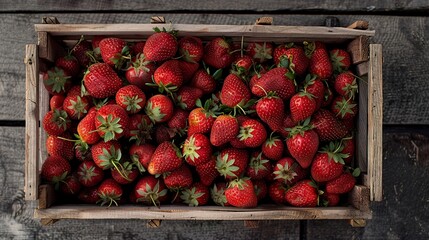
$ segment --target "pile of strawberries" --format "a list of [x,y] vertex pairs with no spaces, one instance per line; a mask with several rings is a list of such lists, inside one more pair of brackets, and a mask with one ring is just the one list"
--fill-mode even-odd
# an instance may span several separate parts
[[191,36],[176,37],[177,32],[156,29],[145,41],[126,42],[120,38],[97,36],[90,41],[81,38],[64,56],[58,58],[50,69],[43,73],[43,82],[50,95],[50,111],[44,116],[43,127],[48,135],[46,142],[48,156],[42,167],[41,175],[43,180],[54,185],[60,196],[75,201],[108,205],[130,202],[159,206],[163,204],[186,204],[192,206],[212,204],[245,208],[252,208],[263,202],[305,207],[338,205],[342,196],[353,189],[359,171],[351,167],[355,149],[354,133],[357,110],[356,97],[358,80],[350,70],[350,57],[348,52],[336,46],[331,47],[319,42],[276,44],[269,42],[236,43],[227,38],[215,37],[204,43],[200,38]]

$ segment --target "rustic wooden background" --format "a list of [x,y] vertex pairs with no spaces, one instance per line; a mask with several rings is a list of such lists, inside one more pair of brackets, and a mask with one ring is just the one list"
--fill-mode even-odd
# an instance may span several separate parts
[[[0,188],[0,239],[219,239],[429,239],[429,105],[426,101],[429,97],[428,71],[429,59],[429,2],[425,0],[383,1],[354,1],[332,0],[284,1],[268,0],[246,1],[242,0],[228,1],[176,1],[160,0],[152,2],[145,0],[114,1],[110,0],[96,1],[89,0],[45,1],[1,0],[0,5]],[[158,229],[147,229],[144,221],[61,221],[44,228],[32,216],[35,203],[23,201],[24,171],[24,152],[25,72],[23,63],[25,44],[37,42],[33,24],[40,23],[42,16],[55,16],[63,23],[147,23],[151,15],[164,15],[168,21],[179,23],[226,24],[251,24],[260,16],[273,16],[276,25],[322,25],[326,16],[336,16],[344,26],[360,19],[369,20],[370,28],[376,30],[376,35],[371,42],[383,44],[384,64],[383,76],[384,80],[383,191],[383,202],[372,204],[373,216],[365,228],[353,228],[344,221],[265,221],[256,229],[243,228],[243,222],[219,221],[165,221]]]

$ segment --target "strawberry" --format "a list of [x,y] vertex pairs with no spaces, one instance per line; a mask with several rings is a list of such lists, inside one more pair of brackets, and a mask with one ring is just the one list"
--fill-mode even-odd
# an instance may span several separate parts
[[178,41],[178,49],[181,55],[186,62],[198,63],[202,58],[204,53],[204,49],[203,46],[202,41],[200,38],[192,36],[185,36]]
[[336,178],[340,176],[343,172],[344,162],[344,158],[349,156],[340,152],[344,149],[341,145],[335,144],[334,142],[330,142],[327,146],[323,147],[322,150],[317,153],[314,158],[313,162],[311,166],[311,175],[313,179],[317,182],[327,182]]
[[331,207],[333,206],[337,206],[339,204],[340,200],[340,195],[338,194],[329,193],[325,191],[321,196],[323,200],[323,206]]
[[247,45],[246,51],[248,55],[252,57],[254,61],[259,63],[263,63],[271,59],[272,59],[273,51],[273,46],[271,43],[267,42],[252,42]]
[[42,79],[46,90],[51,94],[63,94],[67,92],[70,88],[72,84],[71,77],[67,72],[62,69],[58,67],[54,67],[46,72],[47,73],[43,73]]
[[283,183],[289,186],[293,185],[299,181],[306,177],[307,172],[292,158],[288,157],[284,157],[276,162],[277,163],[274,163],[273,171],[273,175],[275,180]]
[[165,185],[161,178],[156,178],[153,176],[149,175],[143,177],[139,180],[135,186],[134,191],[136,199],[136,202],[141,202],[147,205],[151,205],[158,206],[164,202],[168,199],[168,190]]
[[72,95],[68,94],[65,99],[64,99],[62,108],[66,111],[68,116],[72,119],[75,120],[79,120],[83,118],[87,113],[91,106],[91,99],[89,96],[85,96],[81,97],[79,93],[79,95]]
[[123,108],[130,114],[138,113],[146,104],[146,96],[142,90],[136,86],[132,85],[128,85],[128,86],[121,87],[116,94],[115,98],[116,102],[119,106]]
[[284,184],[284,183],[277,181],[273,182],[268,186],[268,194],[271,199],[272,200],[277,204],[284,204],[286,203],[285,196],[287,189],[287,188]]
[[264,74],[256,81],[251,90],[252,93],[257,96],[260,97],[266,96],[268,92],[274,92],[279,97],[284,100],[290,99],[295,93],[295,85],[291,73],[288,69],[281,67],[277,67],[270,70]]
[[350,164],[355,154],[355,145],[356,145],[354,137],[347,137],[340,140],[343,147],[343,149],[341,153],[349,155],[347,156],[349,157],[344,158],[344,162],[347,164]]
[[251,93],[246,85],[237,75],[233,74],[229,74],[225,79],[222,87],[220,95],[220,99],[223,105],[225,105],[231,108],[233,108],[237,106],[243,107],[249,101],[251,97]]
[[266,178],[268,175],[272,173],[271,165],[269,160],[261,153],[263,152],[252,152],[249,164],[246,170],[246,176],[252,179],[253,180],[257,180]]
[[95,63],[90,66],[85,74],[83,78],[84,85],[87,91],[92,97],[99,98],[106,98],[115,95],[118,90],[122,87],[122,81],[115,72],[108,64],[104,63]]
[[198,183],[195,183],[191,186],[187,188],[182,191],[180,197],[183,202],[183,203],[187,204],[191,207],[200,206],[206,205],[208,202],[210,198],[210,191],[208,187],[201,183],[197,182]]
[[100,138],[100,136],[97,131],[97,129],[95,125],[95,119],[97,114],[97,110],[93,106],[88,112],[82,120],[78,123],[77,130],[79,139],[84,143],[92,145],[98,142]]
[[258,121],[254,119],[249,119],[244,121],[240,124],[240,128],[239,132],[237,136],[239,140],[243,142],[246,147],[250,147],[252,148],[261,146],[264,143],[267,138],[267,133],[265,128],[263,124]]
[[268,194],[268,187],[266,181],[261,179],[262,180],[252,180],[254,187],[255,195],[256,193],[258,203],[262,201]]
[[233,139],[238,135],[239,131],[239,127],[238,122],[236,118],[230,115],[219,115],[215,120],[211,129],[210,136],[210,143],[215,146],[220,146],[227,143]]
[[219,175],[219,173],[216,168],[217,159],[216,156],[212,155],[209,161],[205,163],[201,164],[200,164],[195,168],[198,175],[201,183],[207,186],[210,186]]
[[202,97],[203,96],[203,92],[201,89],[193,87],[185,86],[183,86],[177,93],[175,98],[178,103],[177,104],[180,108],[185,110],[190,111],[195,108],[196,101]]
[[167,60],[175,56],[178,49],[178,45],[177,41],[175,37],[175,32],[166,32],[164,28],[162,32],[159,28],[154,28],[155,33],[149,36],[143,49],[143,53],[148,61],[152,61],[159,62]]
[[87,53],[90,52],[91,52],[92,48],[91,43],[83,39],[82,39],[77,42],[77,43],[73,48],[71,51],[71,54],[76,57],[76,58],[81,66],[83,67],[87,67],[90,65],[91,61],[91,60]]
[[197,107],[190,112],[188,118],[188,126],[189,124],[188,132],[188,136],[190,136],[196,133],[209,133],[215,120],[215,112],[217,108],[215,105],[214,108],[211,100],[207,100],[204,105],[204,106],[201,105],[201,101],[198,100],[196,103]]
[[232,63],[233,59],[232,55],[230,53],[231,47],[229,43],[223,38],[219,37],[215,37],[211,41],[207,43],[204,49],[203,61],[208,65],[217,69],[229,67],[228,66]]
[[129,54],[129,48],[124,40],[118,38],[110,37],[108,38],[103,38],[99,43],[99,47],[101,56],[104,63],[106,63],[112,67],[119,69],[121,68],[125,61],[124,56],[130,55]]
[[196,166],[203,164],[210,161],[212,153],[212,149],[209,138],[199,132],[188,137],[185,141],[182,147],[182,153],[185,160],[189,165]]
[[331,105],[331,112],[338,118],[344,120],[350,120],[355,118],[358,112],[358,108],[356,103],[351,99],[347,99],[343,96],[337,96],[333,101]]
[[129,118],[127,112],[121,106],[114,104],[110,104],[102,107],[98,110],[95,119],[95,126],[98,131],[99,135],[107,142],[107,141],[120,139],[127,132],[129,123]]
[[52,110],[59,109],[63,107],[63,103],[65,98],[65,96],[61,94],[55,94],[50,98],[50,102],[49,107],[50,105],[50,110]]
[[154,129],[154,138],[157,144],[160,144],[166,141],[172,141],[176,136],[177,132],[173,129],[169,128],[167,125],[163,124],[157,124]]
[[46,158],[46,159],[43,163],[41,171],[41,175],[42,179],[43,179],[54,184],[56,189],[58,189],[59,185],[59,183],[65,179],[71,172],[71,167],[68,161],[61,157],[55,156],[50,156]]
[[351,62],[350,54],[346,51],[342,49],[336,48],[337,49],[333,49],[329,52],[330,54],[330,58],[333,68],[335,72],[340,73],[349,69]]
[[99,183],[104,179],[104,174],[103,170],[96,165],[93,161],[84,161],[78,166],[77,173],[79,182],[85,187],[91,187],[95,186]]
[[228,203],[235,207],[242,208],[253,208],[257,206],[257,198],[252,181],[246,177],[241,179],[236,179],[228,183],[228,187],[225,191],[225,195]]
[[327,182],[325,188],[326,186],[326,192],[332,194],[342,194],[347,193],[351,191],[355,185],[356,181],[355,177],[350,173],[349,172],[345,172],[341,174],[341,175],[334,179]]
[[160,66],[155,70],[153,77],[154,83],[159,86],[159,90],[161,93],[165,91],[169,92],[176,91],[181,87],[184,81],[183,75],[182,72],[180,65],[179,60],[173,60],[175,59],[166,61]]
[[232,63],[231,73],[232,73],[240,77],[241,78],[246,80],[248,77],[248,75],[253,66],[253,60],[251,56],[247,55],[243,55],[239,57]]
[[313,75],[308,74],[305,79],[305,83],[304,88],[305,91],[313,96],[316,103],[316,110],[317,110],[321,107],[324,100],[325,91],[325,87],[323,82],[315,76]]
[[262,145],[262,153],[269,159],[274,160],[278,160],[283,157],[284,147],[285,147],[283,142],[280,138],[276,136],[270,135],[270,136]]
[[245,171],[247,167],[249,160],[249,155],[247,151],[242,149],[226,148],[221,151],[216,160],[216,167],[219,172],[221,176],[225,177],[225,179],[229,180],[240,177]]
[[123,166],[121,170],[119,172],[119,170],[115,168],[111,168],[111,175],[114,180],[118,183],[122,185],[130,184],[131,183],[135,181],[139,174],[139,170],[133,166],[135,165],[129,162],[125,162],[121,165]]
[[73,150],[74,145],[72,141],[68,141],[67,139],[69,135],[66,135],[62,134],[61,136],[49,135],[46,140],[46,147],[47,153],[51,156],[58,156],[70,161],[74,158],[74,148]]
[[91,149],[93,161],[98,167],[104,170],[110,169],[113,168],[117,168],[121,167],[120,162],[122,158],[121,146],[119,142],[112,140],[113,141],[105,142],[101,141],[93,145]]
[[290,110],[292,119],[296,122],[304,120],[308,118],[315,112],[317,105],[313,95],[310,94],[306,92],[299,92],[294,95],[290,100]]
[[75,144],[74,150],[75,158],[80,161],[92,161],[92,157],[91,148],[88,146],[83,145],[85,144]]
[[100,199],[99,194],[98,196],[98,191],[97,187],[91,187],[89,188],[84,188],[79,192],[78,197],[79,201],[84,203],[91,204],[96,204]]
[[187,127],[187,120],[189,116],[189,112],[184,110],[180,108],[176,108],[173,113],[173,115],[167,123],[168,128],[169,128],[174,131],[174,132],[180,136],[182,136],[186,135]]
[[71,123],[67,114],[64,110],[56,109],[50,111],[46,113],[43,119],[43,128],[46,132],[47,134],[52,135],[56,135],[56,136],[60,135],[70,128],[71,124]]
[[323,43],[317,42],[315,43],[310,43],[309,46],[314,49],[312,52],[309,65],[309,72],[316,75],[320,78],[323,79],[327,79],[332,75],[333,71],[333,67],[327,50]]
[[337,120],[335,116],[329,111],[324,109],[319,109],[312,117],[310,124],[313,125],[314,129],[318,135],[321,142],[337,140],[342,138],[346,136],[349,131],[345,127],[341,122]]
[[123,193],[123,191],[121,187],[116,181],[111,178],[108,178],[103,181],[100,185],[97,190],[100,197],[100,200],[96,203],[98,203],[102,206],[108,203],[108,207],[109,207],[114,203],[117,207],[118,205],[118,201],[120,201]]
[[125,77],[129,83],[135,85],[141,89],[144,90],[149,90],[149,87],[145,85],[148,83],[152,83],[152,76],[154,73],[157,67],[154,63],[146,60],[144,54],[140,53],[137,56],[131,60],[130,65],[127,69],[125,73]]
[[293,206],[298,207],[315,207],[318,205],[318,201],[319,193],[317,187],[313,181],[309,180],[302,180],[293,186],[286,192],[285,197],[286,202]]
[[129,125],[128,130],[130,130],[126,132],[125,137],[129,138],[130,142],[131,141],[135,140],[136,145],[142,144],[152,139],[151,135],[153,128],[153,124],[148,116],[143,114],[134,114],[129,116]]
[[178,168],[182,165],[182,155],[180,151],[173,143],[169,142],[164,142],[157,146],[155,151],[152,156],[148,166],[148,172],[153,175],[172,171]]
[[64,180],[60,182],[60,186],[59,189],[63,194],[71,196],[72,195],[77,195],[79,192],[81,188],[81,184],[80,183],[75,175],[68,175]]
[[291,129],[290,133],[286,141],[286,144],[289,152],[303,168],[308,168],[311,164],[312,160],[318,149],[319,145],[319,138],[317,134],[308,123],[309,119],[302,125],[299,125]]
[[96,35],[98,36],[94,36],[91,42],[92,52],[93,53],[87,53],[87,55],[94,55],[92,56],[96,59],[102,60],[101,56],[100,43],[102,40],[106,38],[106,36],[100,35]]
[[226,183],[224,182],[219,182],[214,184],[210,190],[210,195],[212,200],[216,205],[223,206],[230,206],[230,205],[227,201],[225,194],[225,190],[227,189]]
[[264,122],[269,126],[271,130],[276,131],[280,131],[281,128],[283,128],[283,120],[285,115],[284,110],[285,109],[283,100],[277,96],[269,95],[262,98],[257,102],[256,108],[256,112],[260,119]]
[[335,78],[334,87],[335,90],[339,95],[344,96],[348,98],[354,99],[356,94],[358,90],[358,87],[356,77],[350,72],[345,72],[341,73]]
[[147,100],[147,102],[145,110],[146,113],[152,121],[152,122],[157,123],[166,122],[172,117],[174,109],[173,104],[173,103],[167,96],[159,94],[158,94],[151,97]]
[[79,62],[76,57],[70,54],[67,54],[66,56],[60,57],[55,60],[55,66],[59,68],[64,70],[66,72],[72,77],[77,77],[80,73],[80,66]]
[[184,83],[188,83],[193,77],[195,73],[196,73],[200,66],[199,63],[195,63],[183,61],[184,60],[179,60],[179,66],[182,72],[183,77],[183,81]]
[[274,49],[274,61],[275,65],[280,66],[287,66],[295,73],[300,76],[304,75],[309,65],[309,58],[305,54],[304,49],[300,46],[292,44],[288,44],[284,45],[280,45]]
[[180,167],[173,171],[169,173],[164,174],[164,182],[167,188],[174,191],[178,191],[182,189],[190,187],[192,185],[193,181],[192,173],[188,165],[184,164],[183,163]]
[[137,55],[143,53],[144,45],[147,43],[144,41],[137,41],[139,42],[134,42],[130,47],[131,52],[133,55]]
[[201,89],[203,92],[203,94],[210,94],[214,92],[216,87],[216,81],[221,75],[222,71],[216,71],[213,75],[210,75],[210,71],[207,67],[206,71],[205,69],[198,69],[193,76],[190,82],[190,86],[193,87]]
[[151,144],[146,143],[140,145],[134,144],[129,148],[129,152],[130,158],[134,164],[135,165],[136,165],[140,172],[145,172],[148,166],[153,154],[157,147]]

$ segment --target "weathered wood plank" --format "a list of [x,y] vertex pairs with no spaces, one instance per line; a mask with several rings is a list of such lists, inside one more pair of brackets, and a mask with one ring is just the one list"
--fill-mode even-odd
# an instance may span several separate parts
[[[426,70],[426,63],[429,62],[427,38],[429,34],[429,19],[422,17],[409,17],[343,15],[339,16],[343,25],[348,25],[359,19],[369,20],[370,29],[376,29],[376,36],[372,38],[371,42],[383,44],[385,60],[383,74],[385,79],[384,84],[384,124],[429,124],[429,107],[423,99],[429,98],[426,81],[428,74]],[[3,56],[0,60],[0,109],[4,109],[0,113],[0,120],[24,120],[24,99],[25,91],[24,82],[23,47],[26,43],[36,43],[36,37],[33,24],[39,23],[43,14],[1,14],[0,19],[0,32],[9,34],[0,40],[1,45],[0,52]],[[61,23],[148,23],[151,14],[56,14]],[[223,24],[253,24],[256,18],[261,16],[251,15],[235,15],[225,14],[219,15],[197,14],[165,14],[166,20],[178,23]],[[321,15],[273,15],[275,25],[321,25],[325,16]],[[408,80],[412,80],[412,84],[403,84]]]
[[200,11],[252,11],[257,12],[266,11],[297,12],[309,11],[313,12],[322,11],[341,11],[346,12],[355,11],[367,12],[386,11],[427,10],[429,6],[428,2],[423,0],[413,1],[409,0],[405,1],[369,1],[371,0],[359,1],[326,0],[320,1],[315,0],[299,1],[288,1],[262,0],[252,1],[252,4],[244,0],[230,1],[195,1],[191,0],[175,1],[162,0],[156,1],[152,1],[146,0],[142,1],[134,0],[123,2],[103,0],[94,2],[89,0],[71,1],[65,1],[60,4],[57,1],[51,0],[41,2],[36,0],[26,1],[21,0],[17,1],[8,0],[0,2],[0,7],[4,12],[21,11],[31,11],[31,12],[51,10],[52,11],[89,11],[93,12],[106,11],[126,11],[127,13],[135,11],[142,12],[149,12],[160,11],[164,12],[187,11],[191,12]]

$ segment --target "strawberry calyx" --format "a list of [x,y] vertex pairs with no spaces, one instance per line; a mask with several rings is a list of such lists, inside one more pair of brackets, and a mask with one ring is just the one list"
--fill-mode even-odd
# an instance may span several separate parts
[[288,165],[290,164],[286,163],[283,165],[278,163],[277,162],[276,167],[278,170],[273,172],[274,176],[275,175],[274,179],[282,179],[284,183],[291,182],[294,178],[298,176],[298,175],[295,170],[298,165],[295,163],[290,166]]
[[226,206],[224,205],[228,202],[227,201],[225,194],[225,188],[219,188],[218,189],[217,184],[213,184],[213,187],[210,189],[211,197],[214,203],[221,206]]
[[260,152],[256,157],[252,156],[249,163],[249,167],[255,171],[255,174],[258,174],[259,171],[263,171],[268,169],[264,165],[270,161],[267,159],[263,159],[262,156],[262,152]]
[[123,132],[122,125],[118,123],[121,119],[118,117],[114,118],[110,113],[105,119],[101,116],[97,116],[98,121],[100,121],[101,125],[99,126],[98,131],[104,132],[103,138],[105,142],[116,139],[115,138],[115,133],[119,134]]
[[183,201],[185,203],[192,207],[198,206],[199,204],[199,203],[198,199],[203,196],[204,196],[205,193],[201,192],[197,192],[197,188],[195,187],[191,187],[193,188],[188,188],[182,191],[180,197]]
[[148,116],[151,120],[154,123],[162,121],[162,119],[167,115],[163,113],[162,114],[161,107],[153,107],[153,106],[152,102],[149,101],[146,106],[146,112]]
[[299,124],[292,128],[285,128],[285,131],[289,132],[289,136],[288,134],[287,138],[292,138],[297,135],[299,134],[302,136],[304,136],[305,132],[310,130],[314,128],[315,127],[311,124],[310,123],[311,119],[310,117],[306,119],[300,124]]
[[55,190],[58,190],[59,188],[60,183],[65,183],[64,181],[68,175],[68,171],[65,171],[65,172],[60,175],[62,176],[56,176],[52,177],[51,182],[51,183],[55,185],[54,186]]
[[343,148],[344,150],[344,145],[340,142],[342,141],[330,141],[326,146],[322,147],[321,151],[318,152],[322,153],[326,153],[328,155],[328,159],[329,161],[332,160],[336,162],[337,163],[345,164],[344,159],[350,156],[347,154],[342,153]]
[[55,123],[59,128],[63,128],[64,131],[67,130],[68,124],[70,123],[70,119],[69,119],[66,111],[58,109],[55,109],[54,108],[52,117],[51,122]]
[[234,166],[235,160],[236,159],[229,159],[229,154],[227,153],[222,156],[220,154],[217,156],[216,167],[221,176],[228,177],[226,176],[234,177],[238,177],[234,172],[239,170],[239,168],[238,166]]
[[62,69],[58,67],[54,67],[54,69],[47,72],[48,76],[48,78],[45,82],[46,85],[52,87],[52,92],[55,93],[60,93],[65,91],[65,87],[66,83],[71,77]]
[[97,159],[101,160],[100,166],[101,166],[103,170],[114,168],[116,169],[121,176],[125,179],[129,181],[132,181],[129,178],[125,168],[124,167],[120,162],[122,158],[122,153],[120,148],[116,150],[115,146],[111,145],[109,150],[105,148],[103,148],[102,153]]
[[131,136],[132,135],[129,140],[130,141],[136,140],[135,141],[135,142],[138,146],[139,145],[146,142],[146,140],[150,140],[152,139],[151,134],[154,124],[151,122],[148,124],[145,118],[142,118],[142,121],[137,125],[137,129],[133,130],[130,131]]
[[81,119],[87,112],[86,108],[88,104],[82,101],[81,97],[79,96],[78,95],[76,101],[72,100],[71,98],[70,103],[70,104],[67,108],[74,111],[74,116],[78,117],[77,118],[77,119]]
[[183,153],[183,157],[187,159],[189,158],[193,162],[200,157],[199,153],[198,152],[201,148],[201,146],[196,146],[195,142],[196,140],[193,134],[189,139],[189,141],[184,143],[184,145],[182,146],[184,150]]
[[233,180],[228,183],[228,188],[235,188],[235,187],[239,189],[239,190],[243,190],[244,188],[248,186],[248,185],[247,181],[251,179],[247,177],[243,177],[241,178],[237,178]]
[[166,28],[162,27],[162,29],[158,28],[159,27],[154,27],[153,29],[156,33],[160,33],[163,32],[171,34],[173,37],[177,38],[178,30],[174,30],[174,29],[168,31]]
[[96,203],[101,205],[99,206],[103,206],[107,204],[108,204],[108,207],[112,207],[110,206],[114,203],[117,207],[118,205],[118,200],[119,202],[122,195],[123,194],[118,194],[114,191],[110,191],[112,192],[106,192],[98,193],[98,194],[100,198]]
[[146,172],[146,170],[144,166],[143,166],[139,160],[139,158],[137,154],[132,154],[134,155],[130,155],[130,160],[131,160],[133,165],[136,166],[140,173],[142,173]]
[[340,116],[343,118],[347,115],[345,114],[352,114],[353,116],[354,112],[353,109],[358,105],[350,102],[350,99],[346,99],[345,97],[342,97],[340,101],[336,101],[335,104],[334,108],[338,110],[338,112],[336,115],[337,117]]
[[255,55],[252,57],[260,59],[260,62],[263,62],[267,60],[272,59],[272,54],[271,56],[269,48],[267,48],[267,43],[265,42],[262,43],[264,44],[255,43],[255,49],[254,47]]
[[333,51],[330,55],[330,59],[332,63],[334,70],[336,73],[340,73],[346,71],[348,71],[347,70],[343,68],[347,66],[343,63],[343,60],[346,58],[343,56],[339,55],[339,52],[341,51],[336,50],[338,51]]
[[160,204],[159,199],[160,198],[164,196],[168,193],[168,189],[162,189],[164,190],[160,191],[160,185],[158,180],[156,184],[153,188],[147,183],[146,182],[145,188],[144,190],[140,189],[137,190],[137,192],[141,197],[136,199],[137,202],[143,202],[147,204],[152,204],[157,207],[159,208]]
[[125,96],[123,102],[126,106],[126,111],[130,112],[131,113],[135,113],[141,109],[140,103],[144,100],[137,95],[134,96]]

